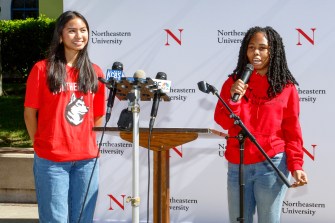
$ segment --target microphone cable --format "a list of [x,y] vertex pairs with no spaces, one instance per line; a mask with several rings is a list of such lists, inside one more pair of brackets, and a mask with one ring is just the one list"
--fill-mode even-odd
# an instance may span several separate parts
[[[107,103],[107,111],[105,117],[105,124],[104,124],[102,133],[99,144],[97,154],[95,160],[95,161],[90,178],[87,189],[85,195],[81,210],[78,221],[78,223],[80,223],[82,215],[85,205],[89,190],[90,186],[93,176],[96,166],[98,158],[100,154],[100,149],[102,144],[103,138],[104,137],[107,125],[107,124],[109,121],[111,114],[111,107],[110,109]],[[115,96],[116,88],[116,86],[114,86],[113,89],[110,89],[111,92],[113,90]],[[103,83],[105,82],[101,79],[98,80],[102,81]],[[113,106],[113,102],[112,105],[110,106]],[[109,103],[109,98],[108,101]]]
[[149,128],[148,145],[148,155],[147,153],[148,159],[147,157],[148,161],[148,180],[147,197],[147,223],[149,223],[149,219],[150,211],[149,212],[150,204],[150,190],[151,174],[151,170],[150,172],[151,168],[150,158],[151,142],[152,132],[152,128],[153,127]]
[[104,124],[103,129],[99,144],[97,153],[94,164],[90,178],[85,195],[83,203],[81,209],[78,221],[78,223],[80,223],[82,215],[85,205],[89,190],[90,186],[93,176],[96,166],[98,158],[100,154],[100,150],[105,132],[107,125],[108,122],[105,122],[105,126]]

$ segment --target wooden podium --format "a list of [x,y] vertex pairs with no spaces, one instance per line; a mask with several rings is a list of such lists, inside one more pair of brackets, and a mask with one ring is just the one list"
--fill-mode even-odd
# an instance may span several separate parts
[[[199,134],[207,136],[212,135],[223,137],[227,136],[227,135],[218,131],[210,129],[174,128],[154,128],[152,132],[150,149],[153,151],[153,223],[170,223],[170,200],[169,173],[170,169],[169,156],[169,149],[188,143],[198,138]],[[148,148],[149,128],[139,128],[140,147]],[[119,131],[120,136],[124,141],[133,142],[133,132],[121,131],[114,127],[107,127],[105,132],[115,131]],[[97,131],[102,131],[103,127],[97,127],[93,129]]]

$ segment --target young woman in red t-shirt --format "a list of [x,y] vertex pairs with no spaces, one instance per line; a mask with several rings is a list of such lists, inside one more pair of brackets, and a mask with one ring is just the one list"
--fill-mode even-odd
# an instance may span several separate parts
[[65,11],[57,20],[52,41],[47,59],[38,62],[33,66],[27,81],[24,116],[27,129],[33,144],[35,153],[34,160],[34,173],[39,215],[39,222],[77,222],[81,215],[81,222],[92,222],[98,191],[98,152],[96,136],[92,129],[95,126],[100,126],[105,112],[105,87],[98,81],[98,77],[104,77],[101,69],[90,61],[87,50],[89,39],[89,27],[87,21],[80,13],[73,11]]

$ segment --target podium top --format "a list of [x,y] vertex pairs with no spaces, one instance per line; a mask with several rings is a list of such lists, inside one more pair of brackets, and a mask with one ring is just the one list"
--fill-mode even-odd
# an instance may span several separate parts
[[[208,138],[221,138],[223,139],[228,136],[227,134],[220,132],[216,130],[203,128],[195,129],[197,128],[155,128],[152,132],[150,149],[157,151],[165,151],[175,147],[192,141],[198,138],[198,136]],[[121,131],[116,127],[107,127],[105,131],[119,133],[120,137],[124,140],[129,142],[133,142],[133,133],[130,131]],[[148,149],[149,128],[140,128],[139,131],[140,142],[138,143],[143,147]],[[103,131],[104,127],[95,127],[94,130],[97,131]]]
[[[213,129],[205,128],[153,128],[152,132],[164,132],[169,133],[173,132],[177,133],[184,132],[204,134],[213,134],[223,137],[229,136],[228,135],[224,133]],[[118,129],[118,127],[106,127],[105,131],[120,132],[128,132]],[[96,131],[103,131],[104,127],[94,127],[93,130]],[[149,132],[149,128],[139,128],[139,131],[142,132]]]

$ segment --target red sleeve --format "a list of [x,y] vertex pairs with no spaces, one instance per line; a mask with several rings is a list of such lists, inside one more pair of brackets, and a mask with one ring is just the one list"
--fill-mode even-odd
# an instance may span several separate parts
[[[233,119],[229,117],[230,113],[220,100],[218,100],[215,110],[214,117],[214,119],[223,129],[227,130],[234,126],[234,119]],[[231,101],[231,97],[230,90],[231,87],[234,82],[231,76],[225,82],[222,87],[220,94],[220,96],[227,104],[235,115],[239,115],[240,113],[240,107],[241,101],[235,103],[235,102]]]
[[26,92],[24,106],[37,109],[41,106],[40,105],[39,97],[41,89],[40,90],[42,81],[46,81],[45,78],[46,68],[44,63],[42,62],[37,62],[33,67],[28,77],[26,85]]
[[[99,81],[98,82],[98,89],[96,93],[95,94],[93,103],[94,109],[94,117],[97,117],[105,115],[105,110],[106,112],[105,106],[106,108],[105,95],[105,85]],[[94,69],[96,73],[97,77],[104,77],[104,74],[100,67],[95,64],[93,64]]]
[[282,125],[282,129],[284,134],[284,138],[286,143],[285,151],[287,155],[287,163],[289,171],[302,170],[303,163],[303,149],[302,151],[303,142],[301,128],[299,120],[299,114],[300,110],[299,103],[299,97],[297,92],[295,86],[291,85],[293,86],[288,87],[288,96],[289,98],[286,109],[284,111],[284,115]]

